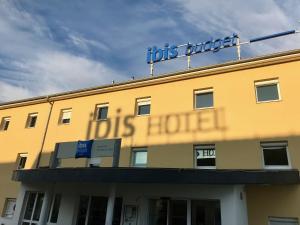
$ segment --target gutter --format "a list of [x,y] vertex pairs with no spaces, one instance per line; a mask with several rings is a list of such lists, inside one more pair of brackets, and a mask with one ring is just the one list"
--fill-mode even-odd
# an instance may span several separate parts
[[46,126],[44,132],[41,146],[40,151],[38,155],[36,166],[36,168],[39,168],[40,164],[41,157],[45,142],[48,129],[51,116],[54,103],[54,101],[51,101],[49,95],[48,97],[47,95],[46,100],[50,105],[50,108],[47,120]]

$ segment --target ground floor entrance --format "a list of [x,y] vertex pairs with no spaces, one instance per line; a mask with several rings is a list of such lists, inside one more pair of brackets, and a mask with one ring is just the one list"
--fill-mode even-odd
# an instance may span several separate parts
[[150,184],[106,184],[84,183],[38,184],[23,184],[18,199],[14,219],[12,224],[29,225],[238,225],[243,224],[247,225],[247,214],[246,199],[243,186],[239,185],[224,185]]

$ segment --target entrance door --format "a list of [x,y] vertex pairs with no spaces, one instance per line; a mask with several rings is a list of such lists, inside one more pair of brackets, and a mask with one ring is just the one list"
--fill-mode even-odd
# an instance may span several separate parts
[[209,200],[192,200],[191,203],[191,216],[192,220],[191,224],[194,225],[221,225],[221,220],[220,203],[219,201]]
[[[81,196],[79,206],[76,225],[105,225],[106,216],[107,204],[108,198],[106,197],[94,196]],[[116,198],[115,201],[114,213],[113,218],[113,225],[120,225],[122,208],[122,198]]]
[[185,225],[189,224],[194,225],[221,225],[220,201],[214,200],[186,200],[156,199],[154,200],[150,200],[149,210],[149,225]]
[[41,210],[44,198],[44,193],[32,192],[27,192],[25,198],[25,208],[22,221],[22,225],[36,225],[39,223]]
[[150,221],[149,225],[187,225],[187,201],[185,200],[174,200],[161,199],[157,200],[150,200],[150,213],[149,217]]

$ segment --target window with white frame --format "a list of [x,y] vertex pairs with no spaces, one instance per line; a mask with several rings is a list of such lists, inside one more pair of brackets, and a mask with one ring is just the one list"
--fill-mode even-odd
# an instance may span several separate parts
[[299,225],[299,221],[298,218],[294,218],[282,217],[269,217],[269,225]]
[[256,97],[256,101],[259,102],[264,102],[277,101],[281,99],[280,93],[279,82],[277,79],[273,79],[275,80],[261,81],[256,81],[255,83]]
[[9,218],[13,218],[15,210],[16,203],[16,199],[14,198],[6,198],[5,200],[4,209],[3,207],[2,217]]
[[18,170],[26,168],[25,167],[28,155],[28,153],[19,153],[17,157],[17,168]]
[[211,88],[207,89],[198,90],[194,91],[194,108],[196,109],[213,108],[214,106],[213,93],[213,89]]
[[213,144],[203,144],[199,145],[195,145],[194,147],[195,157],[195,166],[196,168],[211,169],[215,169],[216,167],[216,154],[215,145]]
[[290,168],[289,158],[288,151],[288,144],[285,140],[280,142],[261,142],[262,152],[263,150],[263,155],[264,167],[268,169],[286,169]]
[[108,103],[103,103],[105,104],[100,104],[96,105],[95,116],[96,114],[96,120],[106,120],[108,116],[108,107],[109,109],[108,105],[109,107]]
[[147,148],[145,147],[141,147],[139,148],[133,148],[132,151],[132,166],[135,167],[146,167],[147,165]]
[[61,112],[60,120],[60,124],[68,124],[72,121],[71,120],[72,109],[62,109]]
[[139,115],[149,115],[151,110],[151,98],[149,97],[145,98],[140,98],[136,100],[136,114]]
[[3,117],[1,121],[0,128],[0,130],[4,131],[8,130],[8,129],[10,122],[10,117]]
[[34,128],[36,126],[37,118],[38,114],[36,113],[31,113],[27,115],[29,116],[28,117],[26,123],[26,127],[29,128]]
[[26,192],[24,204],[24,211],[22,217],[22,225],[35,225],[39,224],[41,212],[42,207],[44,199],[44,193],[36,192]]

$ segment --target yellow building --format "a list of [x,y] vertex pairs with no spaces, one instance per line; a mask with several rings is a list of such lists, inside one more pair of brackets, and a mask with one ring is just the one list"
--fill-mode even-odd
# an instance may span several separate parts
[[76,225],[205,225],[298,225],[300,194],[299,178],[300,160],[300,130],[298,96],[300,81],[300,49],[281,53],[194,69],[132,81],[4,103],[0,104],[0,141],[1,145],[0,172],[0,205],[2,209],[0,224],[41,225],[47,224]]

